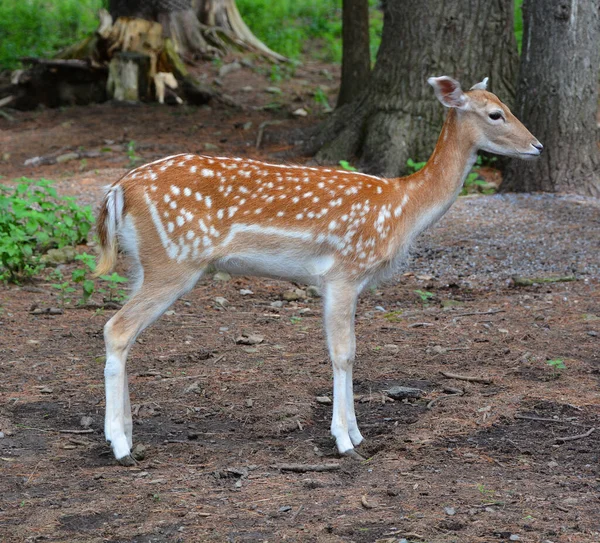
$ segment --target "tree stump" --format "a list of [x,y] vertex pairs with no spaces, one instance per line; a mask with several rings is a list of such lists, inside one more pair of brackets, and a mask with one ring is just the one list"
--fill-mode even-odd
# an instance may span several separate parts
[[150,56],[141,53],[126,51],[122,51],[115,54],[111,60],[109,66],[109,74],[107,84],[107,94],[117,101],[145,101],[150,95],[150,81],[149,79],[151,60]]

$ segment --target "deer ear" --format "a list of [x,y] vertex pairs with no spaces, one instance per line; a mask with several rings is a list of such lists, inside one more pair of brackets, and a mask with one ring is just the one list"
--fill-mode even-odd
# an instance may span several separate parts
[[440,77],[430,77],[427,82],[433,87],[437,98],[445,106],[463,109],[467,107],[468,99],[464,93],[459,83],[455,80],[446,76]]
[[487,90],[487,85],[489,78],[487,77],[485,77],[482,81],[472,86],[470,90]]

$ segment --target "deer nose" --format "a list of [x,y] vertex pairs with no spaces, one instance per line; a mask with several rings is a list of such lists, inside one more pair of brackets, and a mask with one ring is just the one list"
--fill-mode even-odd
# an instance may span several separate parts
[[531,144],[532,146],[538,150],[541,155],[542,152],[544,147],[539,141],[535,141],[537,142]]

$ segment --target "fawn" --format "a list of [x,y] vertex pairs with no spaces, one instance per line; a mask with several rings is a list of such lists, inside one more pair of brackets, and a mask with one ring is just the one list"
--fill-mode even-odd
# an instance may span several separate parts
[[108,273],[117,259],[117,242],[130,257],[135,278],[131,299],[107,322],[104,331],[107,354],[105,372],[106,398],[105,435],[120,463],[131,463],[132,421],[125,364],[128,353],[137,336],[183,294],[189,291],[208,268],[236,274],[283,278],[322,286],[324,302],[324,325],[334,376],[331,432],[341,455],[359,456],[353,448],[363,441],[354,412],[352,373],[355,350],[354,319],[358,294],[368,285],[391,276],[405,260],[410,245],[418,234],[438,220],[457,198],[465,178],[475,162],[478,150],[529,160],[540,155],[543,147],[496,96],[486,90],[487,78],[464,93],[458,82],[446,76],[428,79],[439,101],[450,109],[433,154],[423,169],[407,177],[390,179],[330,168],[276,165],[244,158],[224,158],[184,154],[168,157],[134,169],[109,187],[102,204],[97,224],[101,251],[96,275]]

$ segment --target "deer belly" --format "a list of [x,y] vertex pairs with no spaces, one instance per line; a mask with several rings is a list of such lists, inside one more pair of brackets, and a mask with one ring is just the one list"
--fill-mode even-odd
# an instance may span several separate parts
[[276,253],[266,252],[253,252],[239,253],[224,257],[214,262],[214,267],[218,270],[225,271],[233,275],[243,275],[262,276],[280,279],[285,279],[314,284],[331,269],[334,263],[334,257],[330,255],[316,255],[308,256],[292,251],[283,250]]

